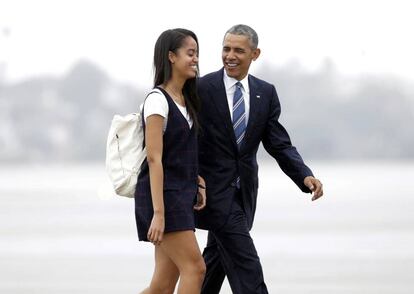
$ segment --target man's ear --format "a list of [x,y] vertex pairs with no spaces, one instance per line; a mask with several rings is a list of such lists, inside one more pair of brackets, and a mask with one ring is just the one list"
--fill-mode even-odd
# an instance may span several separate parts
[[253,55],[252,59],[253,61],[258,60],[256,59],[260,56],[261,50],[258,48],[257,48],[253,51],[252,55]]

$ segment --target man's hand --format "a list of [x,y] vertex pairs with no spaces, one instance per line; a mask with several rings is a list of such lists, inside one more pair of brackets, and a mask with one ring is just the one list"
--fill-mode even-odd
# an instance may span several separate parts
[[323,186],[321,182],[317,179],[312,176],[308,176],[304,179],[304,183],[313,193],[312,201],[316,200],[322,196],[323,196]]

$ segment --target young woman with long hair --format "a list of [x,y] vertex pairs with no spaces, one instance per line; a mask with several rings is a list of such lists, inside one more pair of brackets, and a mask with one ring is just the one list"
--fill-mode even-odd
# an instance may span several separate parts
[[143,114],[145,130],[145,143],[147,150],[147,157],[142,166],[138,179],[135,195],[135,211],[139,240],[153,242],[155,249],[155,268],[150,285],[142,293],[173,293],[179,278],[178,293],[183,294],[200,293],[205,271],[205,265],[195,235],[194,210],[199,210],[205,207],[205,182],[198,174],[198,163],[197,140],[199,100],[195,81],[198,76],[198,39],[194,33],[185,29],[171,29],[163,32],[156,42],[154,52],[154,66],[155,70],[154,89],[147,97],[144,103]]

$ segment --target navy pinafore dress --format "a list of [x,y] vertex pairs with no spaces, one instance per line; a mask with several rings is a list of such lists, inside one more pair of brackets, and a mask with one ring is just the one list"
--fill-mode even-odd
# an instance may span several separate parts
[[[194,212],[193,207],[196,201],[197,189],[198,162],[197,145],[197,135],[194,126],[190,129],[189,124],[180,111],[173,100],[164,89],[157,87],[165,95],[169,108],[167,127],[163,135],[163,151],[162,160],[164,175],[163,189],[165,218],[165,228],[164,233],[175,231],[188,230],[195,230]],[[138,179],[135,194],[135,215],[139,241],[148,241],[147,235],[153,216],[153,210],[150,186],[148,162],[144,160]]]

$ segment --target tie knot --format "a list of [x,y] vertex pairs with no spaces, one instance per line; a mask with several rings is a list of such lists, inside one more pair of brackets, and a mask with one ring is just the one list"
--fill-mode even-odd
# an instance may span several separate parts
[[236,85],[237,88],[241,89],[242,88],[242,84],[239,82],[237,82]]

